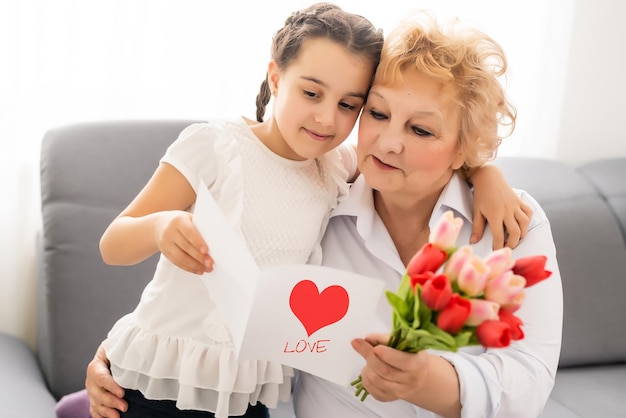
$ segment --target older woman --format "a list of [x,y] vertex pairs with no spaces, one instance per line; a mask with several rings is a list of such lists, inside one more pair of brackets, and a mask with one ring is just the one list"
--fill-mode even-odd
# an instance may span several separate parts
[[[501,140],[497,128],[504,123],[514,126],[515,113],[497,79],[506,69],[505,57],[499,45],[484,34],[457,26],[439,26],[429,18],[421,21],[409,21],[388,36],[374,82],[360,120],[358,144],[358,164],[362,175],[352,187],[350,195],[335,211],[323,242],[324,264],[386,279],[388,289],[395,291],[410,259],[428,239],[430,227],[446,211],[451,209],[465,221],[457,244],[468,244],[472,226],[472,192],[462,176],[493,156]],[[403,353],[385,346],[388,337],[375,334],[353,341],[353,346],[365,359],[364,367],[354,373],[361,373],[364,386],[372,396],[361,402],[352,388],[342,387],[302,372],[293,395],[297,417],[470,417],[535,417],[540,414],[553,386],[561,346],[562,304],[561,284],[550,226],[545,214],[532,197],[520,190],[520,197],[534,209],[527,235],[513,251],[513,258],[541,254],[548,256],[547,269],[554,272],[549,279],[527,290],[525,304],[516,314],[523,320],[525,338],[502,349],[464,349],[458,353],[423,351],[416,354]],[[392,312],[384,300],[378,308],[377,321],[371,327],[372,332],[389,332]],[[473,247],[474,254],[487,255],[491,250],[491,238],[487,235]]]
[[[409,260],[428,239],[431,225],[448,209],[465,221],[458,243],[469,244],[472,231],[472,191],[465,180],[467,174],[494,156],[501,139],[497,128],[504,123],[514,127],[515,113],[497,79],[506,70],[506,60],[500,47],[486,35],[454,26],[441,27],[428,19],[424,22],[410,21],[388,36],[375,80],[360,120],[357,164],[362,174],[352,187],[349,198],[336,209],[323,241],[324,265],[353,271],[385,279],[389,290],[396,290]],[[458,353],[423,351],[416,354],[404,353],[385,346],[386,337],[377,333],[354,341],[353,346],[364,358],[363,367],[356,370],[371,396],[362,403],[352,390],[302,372],[295,387],[294,400],[297,417],[453,417],[536,416],[541,412],[553,385],[561,345],[562,303],[561,284],[549,222],[536,201],[525,192],[519,191],[520,198],[534,209],[528,234],[513,251],[513,258],[541,254],[548,256],[547,269],[554,273],[549,279],[527,290],[526,303],[517,313],[524,322],[525,338],[504,349],[464,349]],[[88,368],[87,385],[92,403],[103,416],[116,407],[123,409],[122,391],[108,376],[105,353],[100,349]],[[389,332],[391,313],[387,304],[382,302],[370,331]],[[492,248],[492,237],[488,233],[472,248],[477,255],[486,255]]]

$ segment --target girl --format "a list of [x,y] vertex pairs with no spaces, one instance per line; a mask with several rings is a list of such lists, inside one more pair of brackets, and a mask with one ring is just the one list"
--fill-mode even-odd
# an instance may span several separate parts
[[[332,4],[321,3],[292,14],[273,38],[271,60],[257,100],[257,123],[246,119],[195,124],[185,129],[167,151],[147,185],[105,231],[100,244],[102,256],[106,264],[133,265],[160,251],[161,255],[153,280],[148,284],[136,309],[116,323],[103,343],[115,381],[124,388],[128,409],[125,417],[194,416],[267,416],[266,406],[273,407],[290,397],[292,370],[279,364],[265,361],[236,362],[230,333],[204,286],[195,274],[211,271],[213,264],[207,246],[193,225],[191,211],[199,182],[203,180],[234,227],[240,231],[260,268],[285,263],[320,263],[320,242],[331,211],[348,191],[348,181],[356,175],[354,148],[350,146],[337,148],[351,132],[366,98],[383,43],[382,33],[364,18],[344,11]],[[264,110],[271,96],[273,100],[273,117],[263,122]],[[488,181],[503,182],[498,173]],[[498,195],[497,207],[503,206]]]
[[[124,388],[129,407],[126,417],[169,416],[267,416],[266,406],[273,407],[290,397],[292,370],[278,363],[262,361],[236,362],[229,332],[208,291],[196,275],[211,271],[213,263],[207,246],[192,223],[191,209],[201,180],[206,183],[219,206],[243,237],[260,268],[283,263],[320,263],[319,242],[331,210],[348,190],[348,180],[356,172],[352,146],[335,150],[348,136],[355,124],[366,97],[382,49],[383,35],[367,20],[329,4],[316,4],[306,9],[292,14],[273,38],[270,63],[257,100],[257,122],[244,119],[195,124],[185,129],[166,152],[154,174],[140,193],[104,232],[100,244],[103,261],[115,265],[133,265],[160,251],[161,256],[153,279],[147,286],[136,309],[115,323],[104,343],[115,381]],[[271,96],[274,100],[273,116],[263,122],[264,109]]]

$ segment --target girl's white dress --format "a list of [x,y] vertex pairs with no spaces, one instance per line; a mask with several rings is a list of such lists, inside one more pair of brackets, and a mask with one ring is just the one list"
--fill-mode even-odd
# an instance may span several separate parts
[[[244,414],[249,404],[260,402],[271,408],[290,398],[292,369],[275,362],[261,361],[236,362],[230,333],[207,289],[197,275],[182,271],[161,255],[153,278],[146,287],[135,310],[118,321],[110,331],[104,344],[116,382],[126,388],[140,390],[147,399],[175,399],[179,409],[209,410],[219,417]],[[183,174],[196,191],[201,179],[206,183],[220,207],[236,230],[240,231],[260,268],[287,263],[321,263],[320,241],[328,222],[329,212],[348,191],[347,179],[356,169],[356,160],[352,146],[343,146],[317,159],[302,161],[288,160],[273,153],[258,140],[243,119],[194,124],[186,128],[168,149],[161,161],[171,164]]]

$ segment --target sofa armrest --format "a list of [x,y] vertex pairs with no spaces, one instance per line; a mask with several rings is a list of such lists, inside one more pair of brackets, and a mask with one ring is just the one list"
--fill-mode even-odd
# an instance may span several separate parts
[[25,342],[11,335],[0,333],[0,404],[1,416],[5,418],[55,418],[55,407],[56,401],[48,389],[35,357],[32,351]]

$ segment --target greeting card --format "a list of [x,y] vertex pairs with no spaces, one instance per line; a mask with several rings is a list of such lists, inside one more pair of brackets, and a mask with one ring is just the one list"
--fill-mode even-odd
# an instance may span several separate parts
[[198,190],[194,211],[194,223],[207,243],[215,263],[213,272],[202,275],[203,283],[207,286],[230,329],[239,360],[271,360],[305,371],[342,385],[349,385],[360,358],[350,345],[351,339],[365,336],[383,292],[383,282],[377,279],[328,267],[307,265],[282,265],[260,270],[241,236],[232,228],[205,185],[201,184]]

